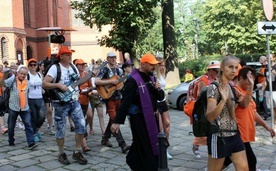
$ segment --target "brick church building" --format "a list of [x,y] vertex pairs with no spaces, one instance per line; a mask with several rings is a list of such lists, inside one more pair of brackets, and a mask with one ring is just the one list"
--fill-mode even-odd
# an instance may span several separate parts
[[[69,46],[76,51],[73,55],[73,59],[77,58],[81,58],[90,63],[92,58],[96,60],[99,58],[105,59],[107,52],[115,50],[104,47],[100,47],[97,43],[97,39],[108,33],[110,26],[106,26],[100,33],[96,28],[91,28],[84,26],[82,21],[74,17],[75,11],[71,9],[69,0],[1,0],[0,3],[1,8],[0,15],[1,20],[0,27],[0,39],[1,43],[0,54],[0,64],[4,61],[14,62],[18,61],[26,65],[26,61],[32,57],[42,61],[47,56],[50,49],[52,53],[56,53],[57,48],[61,45],[57,44],[49,43],[48,38],[51,35],[56,33],[52,31],[39,31],[36,29],[47,27],[56,27],[69,28],[76,31],[65,31],[64,35],[65,39],[64,45]],[[118,62],[122,60],[122,56],[118,61]]]

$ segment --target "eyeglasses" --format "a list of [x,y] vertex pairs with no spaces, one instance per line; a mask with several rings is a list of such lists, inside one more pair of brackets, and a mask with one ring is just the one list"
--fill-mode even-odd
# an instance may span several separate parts
[[37,64],[31,64],[28,66],[33,67],[37,66]]

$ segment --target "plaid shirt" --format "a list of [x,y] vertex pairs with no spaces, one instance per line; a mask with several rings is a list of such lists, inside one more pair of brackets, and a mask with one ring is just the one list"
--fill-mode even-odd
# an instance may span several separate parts
[[[9,107],[11,110],[16,111],[20,111],[19,95],[18,92],[16,84],[15,76],[14,75],[9,78],[5,80],[5,87],[7,87],[11,88],[10,92]],[[25,108],[23,109],[21,109],[21,111],[25,111],[29,110],[28,100],[27,100],[28,98],[28,93],[27,93],[29,89],[29,82],[27,88],[27,89],[25,93],[26,100],[27,102],[25,103],[27,104]]]

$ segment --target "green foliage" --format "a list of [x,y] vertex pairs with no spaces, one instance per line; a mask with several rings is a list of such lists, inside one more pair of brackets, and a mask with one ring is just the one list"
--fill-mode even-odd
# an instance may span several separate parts
[[[204,21],[203,28],[206,32],[206,37],[205,42],[209,42],[205,49],[208,49],[207,54],[217,53],[224,54],[228,53],[237,54],[244,54],[265,53],[266,49],[266,43],[265,36],[257,35],[257,21],[264,21],[264,16],[261,4],[261,1],[251,0],[246,1],[242,0],[223,0],[219,1],[215,0],[207,0],[202,7],[204,14],[202,17],[202,21]],[[271,46],[275,46],[276,40],[271,40]]]
[[113,26],[109,32],[109,35],[105,35],[98,39],[100,45],[103,46],[112,47],[119,51],[126,52],[126,51],[131,52],[134,56],[133,50],[134,44],[138,38],[142,39],[147,36],[147,32],[153,25],[156,21],[157,17],[153,10],[157,6],[158,2],[157,0],[118,0],[114,1],[106,0],[85,0],[81,1],[71,1],[71,7],[79,12],[75,17],[79,18],[83,20],[85,25],[90,26],[91,28],[95,25],[101,31],[104,25],[109,25]]

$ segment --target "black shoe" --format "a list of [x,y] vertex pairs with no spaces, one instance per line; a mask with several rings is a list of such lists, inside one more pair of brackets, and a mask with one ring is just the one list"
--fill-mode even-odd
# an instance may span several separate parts
[[9,146],[15,146],[14,142],[9,142]]
[[125,145],[121,147],[122,151],[122,153],[126,153],[130,148],[130,146],[129,145]]
[[29,150],[31,150],[37,147],[39,145],[34,143],[30,145],[29,146]]
[[67,155],[64,153],[60,154],[58,156],[58,161],[63,164],[68,165],[70,164],[69,160],[67,159]]
[[101,142],[101,144],[106,146],[109,147],[113,147],[113,146],[108,139],[103,138]]
[[76,153],[74,152],[73,151],[72,157],[75,161],[76,160],[81,164],[87,164],[87,159],[83,157],[83,154],[82,156],[81,152]]

